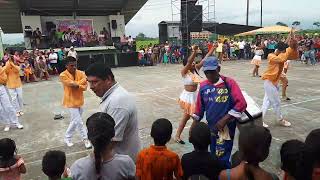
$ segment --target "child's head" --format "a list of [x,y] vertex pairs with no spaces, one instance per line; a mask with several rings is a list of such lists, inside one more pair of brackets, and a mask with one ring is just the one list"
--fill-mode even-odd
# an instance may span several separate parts
[[5,162],[11,160],[13,158],[14,158],[16,151],[16,146],[15,142],[11,139],[7,138],[2,138],[4,139],[0,139],[0,160]]
[[281,169],[287,173],[292,177],[297,180],[301,179],[308,179],[306,177],[311,175],[310,170],[311,169],[306,160],[306,148],[305,143],[302,142],[298,140],[289,140],[284,143],[281,147],[280,153],[282,166],[281,165]]
[[155,145],[158,146],[165,146],[167,142],[169,142],[171,138],[172,132],[172,126],[171,122],[167,119],[162,118],[160,119],[159,119],[154,122],[153,122],[151,130],[151,136],[154,140]]
[[56,179],[60,179],[65,170],[66,162],[66,156],[64,152],[60,151],[47,151],[42,160],[42,169],[43,173],[47,175],[49,178]]
[[196,151],[197,150],[204,150],[202,151],[208,150],[208,146],[210,145],[211,141],[211,133],[209,128],[208,125],[202,122],[199,122],[201,123],[197,123],[191,130],[191,133],[189,138],[189,142],[192,143]]
[[269,154],[269,150],[271,142],[272,137],[270,131],[266,128],[258,126],[247,126],[249,127],[244,127],[239,136],[239,149],[242,159],[242,160],[246,161],[250,164],[257,165],[261,162],[262,162],[267,158]]
[[320,140],[319,142],[320,136],[320,129],[316,129],[312,131],[311,131],[309,135],[306,138],[305,142],[308,153],[309,154],[311,158],[310,161],[312,161],[312,165],[316,168],[320,168],[320,155],[319,157],[320,151]]
[[103,153],[106,149],[111,148],[110,144],[111,144],[112,139],[115,135],[115,128],[114,130],[115,124],[114,119],[109,115],[107,113],[99,112],[90,116],[87,120],[86,124],[88,131],[88,138],[91,142],[94,148],[95,164],[96,173],[100,176],[102,157]]

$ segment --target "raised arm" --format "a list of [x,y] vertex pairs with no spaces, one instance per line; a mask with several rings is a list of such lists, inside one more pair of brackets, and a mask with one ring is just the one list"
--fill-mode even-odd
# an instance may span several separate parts
[[184,76],[186,75],[188,71],[192,69],[192,65],[197,54],[198,46],[193,46],[193,51],[191,55],[188,59],[187,63],[181,71],[181,75]]
[[202,67],[205,59],[209,57],[209,56],[213,56],[211,55],[215,52],[216,46],[214,45],[209,51],[206,55],[201,61],[200,63],[196,64],[196,66],[195,66],[197,70],[200,70]]

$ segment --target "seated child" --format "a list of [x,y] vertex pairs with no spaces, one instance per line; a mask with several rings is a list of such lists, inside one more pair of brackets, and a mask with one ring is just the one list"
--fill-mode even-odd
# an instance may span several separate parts
[[0,139],[0,179],[3,180],[20,180],[21,178],[21,174],[25,174],[26,173],[26,169],[24,164],[24,160],[20,156],[16,155],[16,146],[14,141],[8,138],[3,138],[5,139]]
[[218,179],[219,173],[224,168],[220,164],[216,157],[212,156],[210,152],[208,152],[208,148],[211,142],[211,133],[209,128],[207,124],[200,122],[195,125],[191,130],[191,133],[189,139],[190,143],[192,143],[194,147],[194,151],[183,155],[181,162],[184,174],[182,179],[187,180],[196,175],[201,176],[201,175],[209,179]]
[[161,179],[173,180],[175,175],[176,180],[181,180],[182,176],[182,169],[179,156],[175,153],[171,151],[166,148],[166,144],[170,141],[172,133],[172,125],[170,121],[166,119],[157,119],[152,125],[151,132],[151,136],[154,140],[154,144],[140,152],[137,157],[136,168],[136,176],[138,180],[163,180]]
[[[48,176],[49,180],[71,180],[71,178],[67,178],[68,176],[68,170],[66,167],[66,156],[64,152],[60,151],[47,151],[42,160],[42,170],[44,174]],[[64,178],[61,177],[63,176]]]

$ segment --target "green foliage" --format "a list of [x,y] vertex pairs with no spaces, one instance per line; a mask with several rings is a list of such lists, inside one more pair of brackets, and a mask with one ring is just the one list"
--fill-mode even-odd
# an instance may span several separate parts
[[148,47],[151,43],[152,45],[159,44],[159,40],[158,39],[148,40],[137,40],[136,38],[136,49],[137,51],[140,50],[141,47],[146,48],[144,47]]
[[320,22],[315,22],[312,24],[318,28],[320,27]]
[[295,21],[291,24],[294,26],[298,26],[302,23],[298,21],[297,21]]
[[276,25],[283,26],[289,27],[288,26],[288,25],[282,22],[277,22]]

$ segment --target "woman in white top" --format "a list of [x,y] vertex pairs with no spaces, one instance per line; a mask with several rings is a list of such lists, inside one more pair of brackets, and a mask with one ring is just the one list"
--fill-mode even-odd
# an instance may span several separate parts
[[217,56],[220,62],[221,63],[223,56],[222,52],[223,54],[223,44],[221,39],[218,39],[218,47],[216,48]]
[[262,77],[259,74],[259,68],[262,61],[262,56],[264,53],[262,45],[260,42],[258,42],[256,43],[255,52],[254,50],[255,55],[250,63],[254,65],[254,66],[252,74],[253,77]]
[[176,142],[181,144],[185,144],[185,143],[180,137],[185,126],[187,122],[188,121],[195,110],[195,105],[197,94],[198,84],[200,83],[200,79],[199,78],[195,73],[200,70],[203,65],[204,60],[208,57],[212,55],[216,48],[217,47],[212,47],[209,51],[207,55],[205,57],[200,63],[196,64],[195,65],[194,60],[197,54],[198,48],[198,46],[193,46],[193,51],[187,62],[183,62],[184,67],[181,71],[181,74],[183,79],[184,89],[180,96],[178,101],[180,105],[180,106],[184,111],[182,119],[179,124],[179,126],[176,133],[175,140]]
[[135,180],[135,175],[136,169],[135,164],[131,158],[127,155],[115,154],[113,148],[112,139],[115,135],[115,121],[111,116],[106,113],[98,112],[89,117],[86,124],[88,131],[88,137],[91,142],[93,146],[93,151],[86,157],[80,159],[73,163],[71,167],[71,175],[73,180]]

